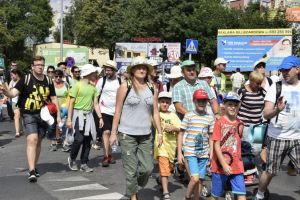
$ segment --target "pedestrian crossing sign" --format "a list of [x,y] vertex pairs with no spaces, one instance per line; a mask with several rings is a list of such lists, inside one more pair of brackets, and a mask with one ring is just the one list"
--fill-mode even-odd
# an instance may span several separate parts
[[198,40],[188,39],[186,41],[186,53],[193,54],[197,54],[198,46]]

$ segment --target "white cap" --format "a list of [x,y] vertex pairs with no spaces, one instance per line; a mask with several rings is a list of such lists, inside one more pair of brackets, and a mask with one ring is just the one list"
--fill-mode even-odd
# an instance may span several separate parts
[[50,114],[49,110],[47,106],[43,106],[41,109],[40,113],[41,119],[47,123],[47,124],[51,126],[52,125],[54,124],[54,119]]
[[208,77],[213,77],[213,73],[211,68],[207,67],[202,67],[198,76],[199,78]]
[[223,58],[220,57],[218,58],[214,61],[214,66],[216,66],[220,64],[226,64],[230,62],[228,61]]
[[84,65],[80,68],[81,72],[81,76],[83,77],[95,72],[97,72],[96,66],[95,68],[92,64],[86,64]]
[[158,98],[158,99],[161,98],[168,98],[172,99],[172,93],[170,92],[163,91],[159,93]]
[[171,74],[166,74],[166,77],[172,79],[179,78],[183,76],[182,74],[182,70],[180,65],[175,65],[171,68],[170,73]]
[[254,69],[258,64],[262,63],[262,64],[266,65],[266,62],[263,60],[259,60],[255,62],[253,66]]

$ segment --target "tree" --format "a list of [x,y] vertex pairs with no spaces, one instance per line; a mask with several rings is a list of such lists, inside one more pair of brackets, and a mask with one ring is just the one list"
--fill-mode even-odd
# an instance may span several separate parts
[[1,37],[0,42],[2,44],[0,47],[0,53],[3,55],[7,62],[11,60],[17,60],[22,66],[20,67],[27,68],[30,63],[28,62],[32,56],[32,52],[27,50],[25,42],[26,38],[30,38],[38,43],[43,42],[45,38],[49,35],[49,29],[53,24],[52,19],[53,13],[48,0],[1,0],[0,3],[0,33]]

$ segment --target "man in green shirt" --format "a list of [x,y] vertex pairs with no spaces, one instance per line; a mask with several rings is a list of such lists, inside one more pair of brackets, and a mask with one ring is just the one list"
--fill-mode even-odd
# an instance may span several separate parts
[[94,121],[93,112],[94,107],[99,119],[99,123],[100,129],[103,125],[103,121],[98,103],[98,98],[99,94],[93,84],[97,77],[97,71],[95,67],[90,64],[86,64],[81,68],[81,72],[82,78],[77,84],[74,84],[70,91],[70,101],[68,110],[67,127],[73,129],[74,136],[74,140],[70,154],[68,158],[68,162],[70,170],[75,171],[79,170],[75,161],[78,154],[81,146],[82,146],[81,155],[80,157],[81,161],[80,171],[91,172],[94,170],[89,168],[87,164],[90,150],[91,148],[91,139],[96,140],[96,129]]

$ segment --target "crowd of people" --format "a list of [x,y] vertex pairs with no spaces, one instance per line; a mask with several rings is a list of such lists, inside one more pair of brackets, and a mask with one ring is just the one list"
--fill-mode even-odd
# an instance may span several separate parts
[[[194,61],[186,60],[171,68],[171,73],[166,75],[168,83],[162,81],[157,62],[140,57],[133,58],[131,65],[118,69],[116,61],[108,60],[101,69],[88,64],[79,67],[75,66],[69,69],[64,61],[55,66],[48,66],[45,72],[45,58],[37,55],[33,60],[30,73],[23,75],[17,68],[16,62],[12,62],[11,68],[7,72],[6,85],[3,80],[0,87],[0,94],[4,95],[13,112],[16,132],[15,137],[26,135],[27,144],[26,149],[29,173],[28,180],[35,183],[40,175],[36,167],[40,155],[42,139],[46,136],[50,142],[50,151],[56,151],[60,146],[68,155],[66,159],[70,170],[75,171],[94,172],[88,163],[91,148],[99,149],[100,140],[103,148],[103,159],[101,165],[105,168],[117,162],[112,153],[116,145],[120,146],[124,172],[126,179],[126,195],[130,200],[143,199],[138,192],[140,187],[145,187],[156,163],[159,169],[158,183],[162,189],[162,199],[172,199],[168,187],[169,178],[176,167],[186,172],[189,180],[184,199],[199,199],[208,167],[210,168],[212,185],[211,190],[212,200],[224,196],[226,182],[230,182],[232,192],[239,200],[246,199],[246,183],[252,180],[253,176],[244,174],[245,168],[242,157],[242,145],[245,141],[250,144],[251,152],[261,158],[262,169],[257,193],[252,197],[257,200],[268,198],[267,187],[280,168],[285,157],[289,156],[288,174],[294,176],[298,174],[300,163],[300,104],[300,83],[298,77],[300,69],[300,59],[294,56],[287,56],[278,68],[282,77],[269,78],[266,74],[266,63],[262,60],[255,63],[247,81],[239,68],[228,79],[224,72],[229,61],[217,57],[213,67],[202,66],[200,71]],[[263,127],[258,135],[253,133],[256,126]],[[229,79],[232,84],[232,92],[226,85]],[[78,165],[77,158],[81,148],[80,165]],[[258,143],[254,137],[261,137]]]

